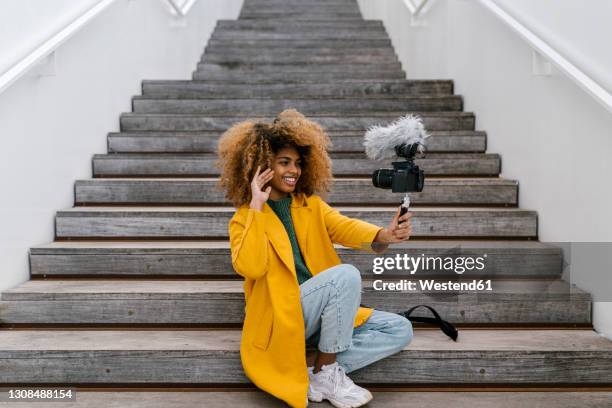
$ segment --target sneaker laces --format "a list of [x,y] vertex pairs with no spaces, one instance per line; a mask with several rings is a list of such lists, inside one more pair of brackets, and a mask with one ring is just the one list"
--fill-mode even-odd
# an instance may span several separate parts
[[346,375],[345,368],[338,364],[333,368],[332,376],[334,385],[334,394],[337,394],[339,386],[343,386],[347,388],[354,386],[354,382]]

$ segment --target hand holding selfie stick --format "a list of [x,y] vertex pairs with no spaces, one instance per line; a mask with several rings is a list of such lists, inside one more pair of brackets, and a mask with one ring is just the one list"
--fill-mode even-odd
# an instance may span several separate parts
[[424,185],[424,172],[414,164],[414,159],[417,153],[424,153],[425,139],[429,136],[426,131],[421,118],[413,115],[408,115],[401,118],[387,126],[373,126],[366,132],[363,145],[365,146],[366,154],[369,158],[377,161],[394,158],[405,158],[405,161],[392,162],[393,168],[380,169],[375,171],[372,176],[373,186],[385,189],[390,189],[394,192],[404,192],[405,196],[401,204],[400,217],[408,212],[410,203],[409,192],[421,192]]
[[[409,195],[410,194],[406,193],[400,206],[400,211],[398,219],[408,212],[410,204],[410,200]],[[404,222],[405,221],[398,221],[398,225]]]

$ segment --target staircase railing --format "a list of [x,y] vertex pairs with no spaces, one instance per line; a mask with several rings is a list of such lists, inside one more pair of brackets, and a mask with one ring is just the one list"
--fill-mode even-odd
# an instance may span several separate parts
[[[40,61],[54,52],[58,47],[91,21],[109,6],[117,0],[102,0],[84,12],[58,32],[49,37],[31,52],[12,65],[10,68],[0,75],[0,94],[4,91],[11,85],[36,65]],[[184,17],[198,0],[186,0],[181,6],[177,0],[168,0],[173,11],[179,16]]]
[[589,94],[610,112],[612,113],[612,95],[582,70],[571,62],[542,39],[501,8],[491,0],[478,0],[481,4],[509,26],[524,39],[539,53],[545,57],[557,67],[580,87]]
[[168,2],[176,14],[180,16],[186,16],[191,8],[197,1],[198,0],[185,0],[183,4],[184,5],[179,5],[179,3],[175,0],[168,0]]
[[[549,61],[553,63],[557,68],[567,76],[605,108],[612,113],[612,94],[600,85],[577,66],[569,61],[569,60],[515,18],[505,11],[492,0],[478,0],[482,5],[510,27],[521,37],[529,43],[532,48]],[[414,18],[419,16],[422,12],[429,0],[422,0],[418,6],[411,0],[404,0],[404,3]]]
[[428,2],[430,0],[421,0],[420,4],[415,4],[413,0],[404,0],[404,3],[406,6],[410,11],[413,17],[418,17],[421,13]]

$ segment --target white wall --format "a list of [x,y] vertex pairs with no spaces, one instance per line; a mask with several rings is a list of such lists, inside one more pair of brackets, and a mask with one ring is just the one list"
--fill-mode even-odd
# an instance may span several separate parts
[[[118,130],[120,112],[130,111],[130,97],[139,94],[141,79],[189,79],[217,20],[221,18],[236,19],[242,0],[199,0],[192,8],[183,27],[170,13],[166,1],[140,0],[118,0],[56,51],[56,75],[40,77],[31,75],[21,78],[0,95],[0,213],[0,256],[2,268],[0,275],[0,291],[29,279],[29,270],[27,256],[29,247],[52,241],[54,237],[54,214],[56,210],[73,206],[75,180],[92,177],[91,160],[94,153],[106,153],[106,133]],[[3,4],[0,16],[0,67],[8,68],[16,55],[25,55],[23,50],[31,49],[48,34],[64,24],[94,2],[90,0],[33,1],[13,0]]]
[[[460,0],[433,0],[418,25],[411,25],[411,16],[401,0],[359,0],[364,16],[383,20],[409,78],[449,78],[455,80],[455,92],[464,96],[465,110],[476,112],[477,128],[488,132],[488,151],[502,154],[502,177],[519,180],[519,206],[538,211],[540,240],[550,242],[573,241],[612,241],[612,185],[608,178],[612,171],[612,115],[564,75],[556,71],[550,76],[536,76],[532,74],[532,51],[525,41],[476,1]],[[530,15],[529,26],[535,26],[541,20],[546,26],[539,31],[554,39],[560,50],[571,50],[571,59],[588,61],[589,71],[598,73],[603,86],[612,83],[612,58],[608,39],[612,37],[612,8],[601,0],[579,6],[578,0],[542,0],[537,2],[504,0],[505,5],[512,3],[515,17]],[[594,324],[597,330],[612,338],[612,303],[597,302],[594,306]],[[583,273],[590,265],[572,264],[572,274]],[[589,57],[576,58],[581,53]]]

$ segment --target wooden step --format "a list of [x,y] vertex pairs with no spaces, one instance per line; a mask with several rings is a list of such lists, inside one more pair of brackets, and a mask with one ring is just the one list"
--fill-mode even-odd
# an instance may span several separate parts
[[[153,330],[9,330],[0,332],[0,376],[15,384],[23,385],[40,383],[53,384],[249,384],[239,358],[240,330],[195,330],[191,331]],[[514,385],[612,385],[612,342],[589,330],[462,330],[458,342],[449,341],[441,332],[434,330],[416,330],[413,341],[398,354],[352,373],[351,378],[359,383],[428,385],[441,384]]]
[[[257,20],[237,20],[230,22],[233,24],[217,24],[213,31],[213,35],[231,35],[239,33],[253,33],[257,35],[264,33],[273,34],[305,34],[318,33],[330,35],[332,39],[334,33],[341,34],[355,33],[355,38],[376,38],[387,35],[385,28],[381,21],[372,20],[359,22],[325,21],[316,22],[298,21],[294,22]],[[370,36],[361,36],[365,33],[370,33]]]
[[[58,241],[30,248],[31,275],[36,278],[61,276],[74,277],[148,277],[152,276],[175,277],[209,277],[219,279],[241,278],[233,271],[228,241],[125,241],[121,242],[103,241]],[[560,248],[534,241],[423,241],[412,239],[404,243],[392,245],[385,257],[398,253],[416,257],[423,255],[434,257],[477,257],[487,255],[486,267],[483,271],[476,270],[470,271],[470,276],[519,279],[537,277],[550,279],[560,277],[563,265],[563,254]],[[336,250],[343,262],[355,265],[365,277],[374,277],[372,270],[374,258],[380,255],[348,249],[337,246]],[[384,273],[392,278],[401,276],[403,271],[394,269]],[[455,271],[437,271],[436,275],[456,277]]]
[[318,79],[320,82],[339,81],[347,82],[355,80],[369,80],[376,81],[382,79],[406,79],[406,74],[400,69],[390,71],[386,70],[377,71],[373,70],[348,69],[344,72],[330,66],[331,72],[321,71],[322,68],[298,72],[288,71],[278,67],[276,71],[248,70],[216,71],[194,71],[192,75],[192,80],[207,80],[230,81],[240,80],[246,76],[251,80],[264,81],[269,81],[292,82],[303,80],[314,80]]
[[320,9],[312,11],[300,11],[297,9],[287,10],[287,7],[293,7],[293,5],[289,5],[281,9],[284,7],[275,6],[269,7],[265,6],[241,11],[238,19],[242,21],[246,20],[267,21],[275,21],[281,23],[290,24],[293,22],[319,23],[320,22],[334,22],[338,21],[350,23],[359,23],[365,21],[357,7],[350,10],[342,10]]
[[363,113],[406,110],[407,111],[462,111],[463,103],[461,96],[421,96],[395,96],[383,98],[362,98],[358,97],[340,98],[319,98],[313,99],[299,98],[277,99],[258,98],[240,99],[205,98],[190,99],[178,98],[134,97],[132,101],[133,112],[138,113],[153,114],[157,113],[168,114],[220,114],[228,112],[247,115],[272,115],[286,109],[294,108],[306,115],[322,113]]
[[270,10],[253,10],[241,11],[238,19],[263,19],[267,20],[272,19],[284,20],[313,21],[336,21],[340,20],[357,21],[362,20],[361,15],[358,11],[354,11],[330,12],[321,10],[318,12],[313,12],[305,13],[301,11],[292,11],[268,9]]
[[312,67],[316,64],[381,64],[398,63],[399,61],[396,55],[392,53],[377,55],[360,54],[356,53],[350,54],[346,53],[342,54],[316,53],[312,55],[293,53],[285,53],[277,55],[270,53],[253,55],[253,53],[224,53],[226,54],[206,52],[201,59],[200,63],[216,63],[236,65],[245,64],[264,64],[268,65],[275,64],[308,64]]
[[[224,131],[237,122],[249,119],[259,121],[271,121],[273,117],[245,116],[234,115],[224,116],[202,115],[139,114],[125,113],[120,116],[121,131],[195,131],[218,130]],[[328,131],[355,130],[364,130],[374,125],[384,125],[396,120],[400,117],[410,112],[400,112],[371,115],[337,115],[333,116],[309,115],[309,119],[318,123]],[[475,118],[473,113],[467,112],[412,112],[422,117],[424,125],[429,131],[442,130],[474,130]]]
[[276,12],[250,12],[247,14],[241,13],[239,19],[256,19],[269,20],[271,19],[289,22],[296,21],[361,21],[363,20],[359,14],[353,13],[312,13],[306,14],[298,12],[294,13]]
[[265,5],[272,6],[270,5],[282,6],[296,4],[307,4],[316,7],[327,4],[332,5],[338,5],[355,4],[357,0],[247,0],[242,4],[247,4],[251,6],[260,5]]
[[300,83],[225,83],[197,81],[142,81],[142,93],[146,96],[171,97],[232,97],[237,98],[292,97],[298,95],[303,98],[316,97],[350,97],[369,98],[396,95],[413,95],[424,94],[447,95],[452,94],[453,86],[452,81],[416,81],[399,80],[387,82],[362,82],[312,83],[308,84]]
[[247,1],[243,3],[241,10],[254,11],[274,11],[285,12],[290,10],[297,11],[301,11],[307,14],[314,12],[343,12],[347,10],[354,11],[358,11],[359,9],[358,2],[356,1],[349,3],[334,3],[333,1],[330,3],[320,3],[315,6],[306,2],[304,3],[276,3],[272,4],[264,3],[251,3]]
[[294,40],[319,40],[323,41],[327,40],[344,39],[387,39],[388,37],[383,28],[371,29],[349,29],[345,28],[336,30],[332,29],[322,29],[318,30],[315,28],[310,30],[280,31],[271,31],[258,29],[248,30],[237,30],[215,29],[210,39],[221,40],[225,39],[230,40]]
[[[180,179],[103,179],[77,180],[75,184],[75,205],[122,205],[143,204],[148,206],[155,205],[229,205],[222,190],[218,186],[218,178]],[[411,205],[481,205],[516,206],[518,198],[518,182],[498,178],[458,179],[429,179],[423,192],[411,194]],[[325,201],[333,205],[358,203],[362,205],[397,204],[401,201],[401,195],[394,194],[387,190],[373,188],[371,178],[337,179]]]
[[241,11],[267,11],[285,13],[291,11],[299,11],[305,14],[311,15],[309,14],[328,12],[332,13],[359,12],[359,6],[357,2],[347,3],[337,3],[333,2],[329,3],[319,3],[315,5],[307,3],[251,3],[247,1],[243,3]]
[[[123,177],[144,176],[167,177],[206,177],[219,175],[219,170],[217,166],[218,158],[215,154],[120,154],[94,155],[93,162],[93,177]],[[421,167],[427,176],[497,176],[500,172],[501,161],[499,156],[495,154],[461,153],[432,153],[423,158],[416,159],[415,163]],[[337,153],[332,155],[334,176],[342,177],[353,176],[371,176],[372,172],[380,168],[391,168],[390,162],[378,162],[367,159],[364,153]]]
[[301,4],[305,5],[306,4],[310,5],[314,7],[318,7],[322,5],[332,5],[336,6],[347,5],[351,5],[356,3],[356,0],[246,0],[244,4],[247,4],[251,6],[261,5],[264,6],[281,6]]
[[[0,322],[5,325],[47,325],[52,324],[109,325],[118,324],[141,325],[205,325],[232,324],[239,328],[244,319],[244,297],[242,281],[144,280],[31,280],[0,294]],[[367,280],[362,281],[362,304],[390,312],[401,312],[420,304],[431,305],[447,320],[454,324],[521,325],[590,325],[590,295],[560,280],[491,280],[492,292],[453,291],[446,292],[374,290],[382,287],[381,277],[387,282],[398,282],[398,278],[391,280],[381,275],[378,282]],[[429,279],[425,276],[405,274],[400,278],[416,282]],[[449,278],[445,281],[460,282],[457,278]],[[436,282],[443,282],[439,277]]]
[[295,5],[306,4],[310,5],[314,7],[318,7],[322,5],[332,5],[336,6],[347,5],[351,5],[356,3],[356,0],[246,0],[245,3],[251,6],[261,5],[264,6],[278,6]]
[[310,4],[292,3],[294,4],[284,4],[280,3],[276,4],[267,4],[263,3],[257,4],[251,4],[247,2],[242,6],[241,15],[246,14],[256,14],[260,13],[267,14],[291,14],[300,12],[305,15],[313,15],[327,13],[344,15],[345,14],[349,14],[361,17],[360,10],[357,3],[335,4],[329,4],[323,3],[314,7]]
[[[495,392],[485,389],[478,391],[417,391],[409,389],[405,391],[386,391],[383,387],[378,390],[370,388],[375,399],[368,405],[372,407],[378,406],[389,408],[442,408],[446,407],[461,408],[489,408],[493,407],[516,408],[534,407],[543,408],[602,408],[612,406],[612,392],[595,390],[574,392],[557,390],[553,393],[548,391],[501,391]],[[171,389],[163,390],[115,390],[111,392],[101,389],[92,391],[78,390],[78,399],[70,403],[71,408],[97,408],[120,407],[143,408],[185,408],[199,406],[210,408],[244,407],[257,408],[287,408],[286,403],[260,390],[234,390],[218,391],[200,390],[176,391]],[[311,403],[309,407],[329,408],[333,406],[325,401],[315,405]]]
[[[302,61],[311,61],[326,62],[326,58],[331,62],[358,62],[362,63],[382,61],[395,62],[399,61],[392,47],[368,48],[348,48],[340,50],[329,48],[298,48],[270,49],[259,47],[248,48],[240,47],[212,47],[208,46],[201,57],[201,61],[206,60],[210,62],[230,62],[234,61],[239,62],[264,63],[298,63]],[[313,60],[307,60],[310,56]]]
[[[327,40],[323,41],[317,40],[293,40],[289,41],[285,40],[238,40],[216,39],[208,39],[207,47],[227,47],[232,48],[236,47],[247,48],[264,48],[289,49],[304,48],[308,49],[337,48],[370,48],[391,47],[391,43],[390,39],[359,39],[353,40],[349,39]],[[292,20],[288,23],[292,23],[296,20]]]
[[[209,131],[207,132],[134,132],[108,133],[108,153],[214,153],[218,142],[223,131]],[[427,141],[427,149],[428,153],[453,152],[465,152],[484,153],[486,149],[486,133],[478,131],[432,131]],[[332,143],[330,152],[363,152],[364,131],[342,131],[340,132],[328,132]]]
[[332,43],[323,42],[313,43],[299,42],[294,40],[282,42],[277,42],[277,47],[275,48],[272,40],[262,41],[263,45],[258,43],[253,42],[251,46],[245,47],[241,42],[233,41],[224,41],[220,40],[209,42],[200,58],[201,59],[208,55],[215,56],[238,57],[251,57],[255,58],[261,56],[272,58],[294,57],[305,58],[309,56],[317,57],[318,56],[369,56],[373,58],[380,57],[396,56],[395,50],[390,44],[384,45],[374,45],[362,44],[362,46],[356,46],[340,48],[333,47],[344,44],[337,40]]
[[348,85],[362,83],[381,83],[385,84],[406,81],[406,78],[346,78],[342,79],[334,78],[318,78],[306,76],[307,77],[288,77],[281,80],[261,77],[252,78],[247,76],[242,78],[226,79],[213,78],[211,79],[190,79],[189,82],[194,83],[205,83],[221,85],[227,84],[232,85],[236,84],[253,85],[270,85],[275,84],[280,85],[295,85],[335,83],[344,84]]
[[279,48],[271,48],[255,44],[251,47],[244,47],[238,42],[227,42],[221,45],[210,44],[206,46],[205,51],[202,57],[207,55],[228,56],[238,57],[241,56],[248,56],[255,57],[259,55],[272,57],[293,56],[306,57],[310,55],[315,56],[347,56],[366,55],[371,57],[396,56],[394,48],[390,45],[384,46],[347,47],[340,49],[336,49],[330,46],[326,47],[320,43],[315,47],[302,48],[298,47],[290,47],[296,42],[294,41],[284,43],[278,42]]
[[[228,224],[235,210],[230,207],[77,207],[57,212],[55,222],[57,239],[134,238],[138,239],[151,238],[178,238],[211,239],[228,237]],[[413,209],[412,228],[414,238],[473,238],[484,237],[525,239],[537,237],[537,217],[534,211],[515,209],[481,208],[440,208],[418,207]],[[387,207],[335,207],[346,216],[360,219],[378,225],[388,225],[395,211],[397,206]]]
[[[332,34],[339,34],[340,36],[350,33],[354,33],[356,38],[376,38],[388,36],[384,26],[380,20],[369,20],[341,22],[323,21],[316,22],[302,21],[290,22],[274,20],[234,20],[234,21],[223,23],[218,22],[214,29],[212,34],[216,36],[218,34],[222,36],[243,33],[252,33],[256,36],[263,33],[274,34],[303,34],[307,35],[315,33],[325,34],[331,38],[336,38]],[[369,36],[363,35],[369,32]]]
[[[447,153],[466,152],[484,153],[486,149],[486,133],[478,131],[466,131],[462,130],[456,131],[442,131],[429,131],[429,137],[426,142],[426,147],[428,154],[433,153]],[[333,131],[328,133],[333,144],[331,152],[363,152],[364,131],[343,131],[341,132]]]
[[320,63],[307,64],[273,63],[269,64],[253,63],[240,64],[228,63],[198,63],[197,68],[197,72],[203,74],[207,73],[216,74],[241,72],[245,74],[263,74],[265,73],[276,74],[284,72],[293,74],[298,73],[313,73],[313,72],[325,74],[336,73],[345,73],[347,76],[356,73],[382,74],[401,72],[401,62],[388,62],[383,64],[375,63],[345,64],[330,63],[326,64]]
[[336,6],[347,5],[351,5],[358,4],[356,0],[286,0],[244,0],[243,5],[253,7],[258,5],[273,6],[271,5],[282,6],[291,5],[295,4],[310,5],[314,7],[318,7],[322,5],[332,5]]
[[286,22],[274,20],[224,20],[222,19],[217,21],[216,28],[220,29],[239,30],[237,29],[248,30],[256,29],[261,30],[280,31],[303,30],[326,29],[340,30],[345,29],[363,29],[375,30],[385,29],[382,20],[363,20],[354,22],[338,21],[314,21],[309,22],[301,21],[294,22],[287,24]]

